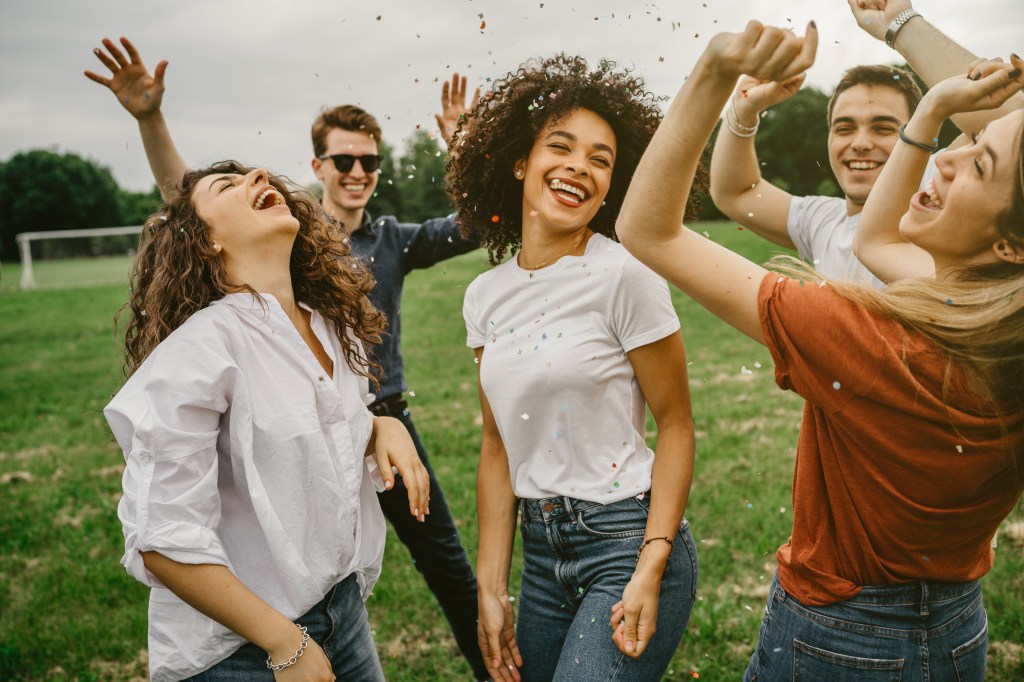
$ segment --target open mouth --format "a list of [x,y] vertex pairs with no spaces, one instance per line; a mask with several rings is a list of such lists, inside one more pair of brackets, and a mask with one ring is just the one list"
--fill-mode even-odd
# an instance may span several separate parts
[[367,186],[366,183],[361,183],[357,184],[353,183],[349,183],[345,184],[341,184],[342,188],[346,191],[358,193],[364,192]]
[[929,181],[924,191],[920,192],[916,197],[917,201],[925,210],[938,211],[944,208],[944,204],[935,187],[933,182]]
[[259,211],[286,204],[284,198],[274,188],[270,187],[263,191],[257,198],[253,205],[253,209]]
[[586,189],[576,184],[555,178],[549,182],[549,187],[556,197],[566,203],[573,205],[578,205],[590,197]]

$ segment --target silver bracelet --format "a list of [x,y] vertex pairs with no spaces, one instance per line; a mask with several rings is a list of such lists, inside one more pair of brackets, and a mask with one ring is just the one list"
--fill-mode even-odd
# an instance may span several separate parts
[[730,110],[732,114],[735,127],[744,132],[752,133],[757,131],[760,123],[760,117],[756,115],[756,121],[753,127],[746,126],[740,123],[735,106],[735,97],[730,99]]
[[904,25],[911,19],[917,16],[921,16],[920,13],[913,9],[907,9],[897,15],[887,28],[885,35],[885,43],[889,48],[893,48],[894,42],[898,34]]
[[268,668],[273,671],[280,671],[290,667],[296,664],[298,660],[303,654],[309,642],[309,637],[306,626],[297,626],[302,633],[302,640],[297,650],[289,659],[282,663],[276,664],[272,662],[271,656],[268,655],[266,663]]
[[[758,124],[751,128],[744,126],[737,121],[734,124],[733,120],[730,116],[729,110],[727,110],[725,120],[728,130],[734,135],[738,137],[747,139],[752,138],[755,136],[758,130]],[[738,130],[735,126],[740,126]]]

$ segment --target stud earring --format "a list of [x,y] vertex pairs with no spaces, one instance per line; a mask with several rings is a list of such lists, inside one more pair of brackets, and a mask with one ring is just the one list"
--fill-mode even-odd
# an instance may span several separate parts
[[514,176],[518,179],[522,179],[524,174],[523,170],[521,169],[516,169],[514,172]]

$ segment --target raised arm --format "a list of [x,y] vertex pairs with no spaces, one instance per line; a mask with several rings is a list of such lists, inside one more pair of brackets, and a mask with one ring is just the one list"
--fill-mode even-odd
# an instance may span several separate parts
[[624,246],[638,258],[714,314],[760,343],[764,343],[757,310],[758,288],[766,270],[684,227],[684,208],[703,147],[740,74],[745,73],[763,80],[787,81],[811,67],[817,44],[817,31],[812,22],[804,39],[786,30],[750,23],[742,34],[720,34],[714,37],[674,100],[636,170],[615,227]]
[[901,135],[901,142],[896,145],[865,205],[855,235],[854,250],[859,260],[880,279],[887,282],[905,278],[934,276],[937,264],[928,253],[905,239],[900,232],[900,222],[918,188],[916,178],[921,176],[928,159],[928,147],[936,137],[943,121],[956,113],[997,109],[1024,86],[1024,61],[1012,56],[1010,64],[987,61],[977,64],[968,77],[958,75],[939,83],[928,91]]
[[788,216],[792,195],[763,179],[755,147],[755,138],[761,112],[787,99],[797,92],[804,81],[805,75],[800,74],[783,83],[766,82],[747,77],[741,80],[729,104],[713,150],[710,173],[710,193],[715,205],[733,220],[771,242],[787,248],[796,248],[788,232]]
[[[442,137],[446,144],[450,143],[460,120],[465,114],[467,110],[465,102],[467,87],[467,79],[456,72],[452,75],[451,85],[446,80],[442,86],[441,100],[442,112],[434,115]],[[476,87],[473,97],[468,109],[474,109],[479,101],[480,89]]]
[[168,192],[178,184],[188,167],[175,145],[161,111],[162,98],[165,90],[164,76],[168,62],[162,59],[151,76],[133,44],[123,36],[119,40],[128,56],[111,40],[104,38],[102,42],[105,49],[95,48],[93,53],[112,73],[108,78],[88,70],[84,71],[85,76],[110,90],[125,109],[137,120],[141,137],[150,167],[161,195],[166,199]]
[[[891,47],[897,51],[923,80],[930,87],[948,78],[965,74],[978,57],[943,33],[920,14],[908,19],[892,33],[890,29],[894,21],[904,13],[915,10],[910,0],[848,0],[849,6],[861,29],[880,41],[886,41],[887,33],[892,40]],[[997,109],[971,112],[959,112],[952,117],[953,123],[968,136],[981,130],[991,121],[1024,106],[1024,94],[1018,93]]]

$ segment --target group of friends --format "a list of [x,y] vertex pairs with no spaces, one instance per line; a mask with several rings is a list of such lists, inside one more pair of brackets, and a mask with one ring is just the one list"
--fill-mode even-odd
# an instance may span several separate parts
[[[124,567],[150,590],[149,657],[153,680],[382,680],[364,602],[381,571],[387,517],[438,601],[477,680],[659,680],[680,643],[698,591],[698,554],[685,512],[694,468],[695,442],[683,338],[667,283],[771,351],[777,385],[805,398],[793,483],[793,530],[782,548],[746,680],[849,679],[888,673],[905,680],[983,679],[988,631],[979,580],[993,565],[995,533],[1024,488],[1024,60],[976,59],[902,0],[848,0],[858,26],[899,52],[931,88],[923,96],[909,73],[887,66],[854,67],[843,76],[828,106],[829,161],[845,197],[796,197],[762,179],[754,144],[761,112],[795,94],[814,60],[819,35],[812,21],[804,34],[751,22],[743,32],[712,37],[665,114],[638,75],[604,60],[595,68],[566,54],[527,62],[468,101],[465,77],[443,84],[438,124],[448,145],[446,185],[457,212],[416,225],[365,210],[379,180],[381,128],[373,116],[352,104],[322,110],[312,125],[313,170],[324,187],[320,202],[266,170],[230,161],[191,171],[174,144],[161,111],[166,61],[149,73],[132,42],[107,40],[94,52],[111,74],[88,73],[134,116],[165,204],[146,222],[134,263],[125,330],[126,382],[104,412],[127,460],[118,512],[125,532]],[[468,345],[476,355],[483,426],[477,484],[479,539],[475,574],[404,398],[400,304],[406,274],[482,246],[494,266],[467,287],[463,309]],[[710,196],[731,219],[802,256],[756,265],[692,230],[703,150],[721,117],[710,168]],[[522,535],[523,570],[517,601],[508,593],[516,524]],[[937,149],[938,129],[950,117],[965,136],[946,149]],[[658,428],[653,451],[644,440],[648,407]]]

